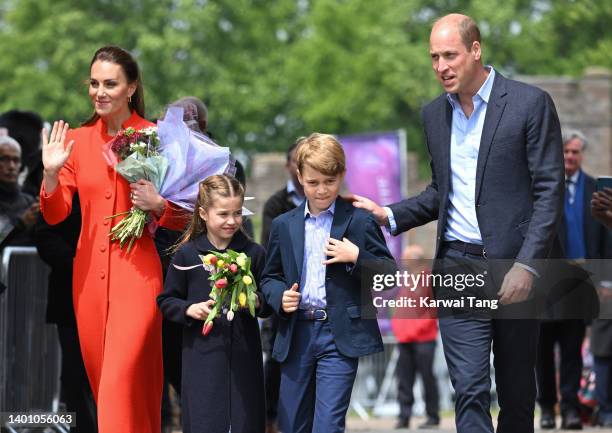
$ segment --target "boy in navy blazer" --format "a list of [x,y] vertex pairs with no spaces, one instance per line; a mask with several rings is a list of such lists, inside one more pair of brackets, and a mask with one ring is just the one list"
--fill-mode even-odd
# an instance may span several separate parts
[[304,189],[306,199],[301,206],[276,218],[272,224],[268,247],[268,254],[261,290],[280,318],[272,356],[281,364],[281,382],[278,413],[280,430],[284,433],[310,432],[325,433],[343,432],[359,357],[381,351],[383,347],[370,292],[372,273],[395,273],[397,268],[378,225],[368,212],[356,208],[338,195],[345,173],[345,157],[342,147],[332,135],[314,133],[305,139],[297,150],[298,178]]

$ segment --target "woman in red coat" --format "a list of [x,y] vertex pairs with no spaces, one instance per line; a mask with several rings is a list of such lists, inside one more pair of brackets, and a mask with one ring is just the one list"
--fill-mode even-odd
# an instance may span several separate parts
[[138,65],[129,53],[120,48],[111,46],[98,49],[92,60],[90,70],[89,94],[95,109],[93,116],[79,128],[72,130],[63,121],[55,122],[49,138],[43,133],[43,153],[44,175],[40,197],[43,216],[49,224],[57,224],[70,214],[73,194],[78,191],[81,203],[82,228],[74,261],[74,304],[83,357],[98,409],[99,433],[151,433],[160,431],[160,413],[162,386],[161,316],[156,307],[156,297],[162,289],[162,270],[153,240],[146,230],[129,253],[110,240],[109,231],[118,219],[110,220],[105,218],[128,210],[133,206],[149,212],[163,226],[174,229],[182,229],[186,222],[184,214],[164,201],[149,181],[129,184],[106,163],[102,154],[102,146],[122,129],[129,127],[139,129],[153,125],[144,119],[144,103]]

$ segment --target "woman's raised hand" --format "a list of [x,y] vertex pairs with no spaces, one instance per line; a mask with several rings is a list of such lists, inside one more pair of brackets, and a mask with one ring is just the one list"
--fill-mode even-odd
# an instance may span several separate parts
[[72,150],[74,139],[65,146],[66,136],[69,126],[65,121],[62,120],[54,122],[49,138],[47,135],[47,130],[43,128],[42,135],[43,146],[42,153],[42,157],[45,175],[56,177],[68,158]]

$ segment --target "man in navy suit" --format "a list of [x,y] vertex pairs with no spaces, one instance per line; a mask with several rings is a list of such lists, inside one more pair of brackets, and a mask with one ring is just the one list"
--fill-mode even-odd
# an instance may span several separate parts
[[279,428],[284,433],[332,433],[343,432],[359,357],[384,350],[369,289],[371,273],[394,273],[397,269],[378,224],[366,211],[356,209],[338,195],[345,172],[345,157],[341,145],[330,135],[314,133],[302,141],[297,150],[298,180],[303,185],[306,199],[302,205],[278,217],[273,221],[268,246],[267,261],[261,286],[262,292],[279,317],[278,328],[272,355],[281,365],[281,381],[278,411]]
[[[420,195],[383,208],[363,197],[355,197],[354,205],[371,211],[381,225],[385,225],[396,234],[438,219],[436,257],[448,261],[460,261],[476,269],[490,270],[487,296],[497,299],[505,312],[523,308],[521,303],[529,298],[535,281],[544,271],[543,259],[548,258],[554,249],[557,229],[562,215],[564,182],[563,157],[559,122],[552,99],[542,90],[505,78],[492,67],[483,65],[479,30],[472,18],[452,13],[435,22],[430,37],[430,53],[433,69],[445,93],[424,107],[422,117],[428,150],[431,157],[432,182]],[[498,433],[533,433],[536,390],[534,370],[538,336],[538,322],[534,320],[507,320],[469,315],[461,318],[440,318],[440,330],[450,375],[456,394],[456,425],[459,433],[493,432],[490,410],[490,382],[489,361],[492,344],[499,406]],[[455,297],[459,287],[434,287],[436,298]],[[500,274],[501,265],[495,259],[511,261]]]

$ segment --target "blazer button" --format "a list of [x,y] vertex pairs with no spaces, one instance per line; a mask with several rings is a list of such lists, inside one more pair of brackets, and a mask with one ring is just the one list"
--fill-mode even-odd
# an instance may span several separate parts
[[100,273],[100,277],[101,279],[105,279],[106,275],[105,271],[103,269]]
[[101,252],[105,252],[107,248],[106,245],[103,244],[100,246],[100,250]]
[[106,226],[110,225],[109,224],[109,220],[108,219],[104,219],[103,221],[103,225]]
[[108,199],[110,199],[112,196],[112,192],[108,190],[107,190],[105,194],[105,198]]

